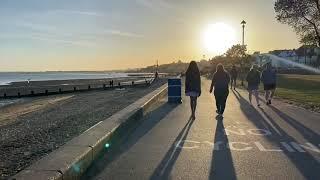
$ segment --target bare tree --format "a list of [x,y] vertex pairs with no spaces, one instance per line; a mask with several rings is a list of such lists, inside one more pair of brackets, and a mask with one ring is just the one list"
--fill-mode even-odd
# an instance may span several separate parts
[[307,44],[312,44],[320,46],[320,0],[276,0],[274,8],[276,13],[276,17],[279,22],[287,24],[294,28],[297,33],[300,37],[300,42]]

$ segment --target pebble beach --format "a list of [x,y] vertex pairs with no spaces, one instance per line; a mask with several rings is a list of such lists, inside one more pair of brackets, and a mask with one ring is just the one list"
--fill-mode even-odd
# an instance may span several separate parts
[[148,86],[134,87],[118,90],[97,90],[78,93],[72,93],[38,97],[32,97],[9,100],[7,104],[0,106],[0,179],[5,179],[15,174],[69,141],[97,123],[106,119],[118,111],[124,108],[167,82],[165,79],[159,79]]

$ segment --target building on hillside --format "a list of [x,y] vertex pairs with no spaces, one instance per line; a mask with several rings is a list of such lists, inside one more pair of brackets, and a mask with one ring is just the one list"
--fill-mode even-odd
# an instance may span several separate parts
[[281,68],[290,68],[294,67],[294,63],[290,63],[290,61],[296,62],[298,61],[298,57],[295,50],[296,49],[290,50],[284,49],[286,50],[274,50],[269,52],[269,54],[274,55],[280,58],[282,58],[289,61],[286,61],[273,60],[270,62],[274,65],[273,66]]
[[298,63],[300,63],[315,66],[320,62],[317,61],[320,61],[320,49],[317,47],[316,46],[304,45],[297,49],[296,52],[298,59]]
[[[268,53],[279,57],[288,60],[292,61],[296,63],[304,64],[312,66],[319,66],[320,62],[320,48],[319,48],[315,46],[303,45],[297,49],[289,50],[273,50]],[[278,62],[276,66],[279,67],[294,67],[294,63],[287,63],[284,61],[280,62]]]

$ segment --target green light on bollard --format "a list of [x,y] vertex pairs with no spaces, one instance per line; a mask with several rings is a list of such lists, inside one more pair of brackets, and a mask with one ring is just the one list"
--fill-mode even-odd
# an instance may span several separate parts
[[109,142],[108,144],[107,142],[105,145],[105,148],[109,148],[110,146]]

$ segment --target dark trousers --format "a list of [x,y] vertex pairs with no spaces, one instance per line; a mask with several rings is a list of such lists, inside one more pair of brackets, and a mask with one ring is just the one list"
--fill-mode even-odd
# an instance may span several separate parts
[[231,77],[231,82],[230,83],[231,87],[236,87],[236,83],[237,77]]
[[216,106],[219,113],[223,114],[225,109],[227,97],[228,97],[229,91],[228,89],[224,89],[218,90],[220,89],[215,89],[214,93],[216,102]]

